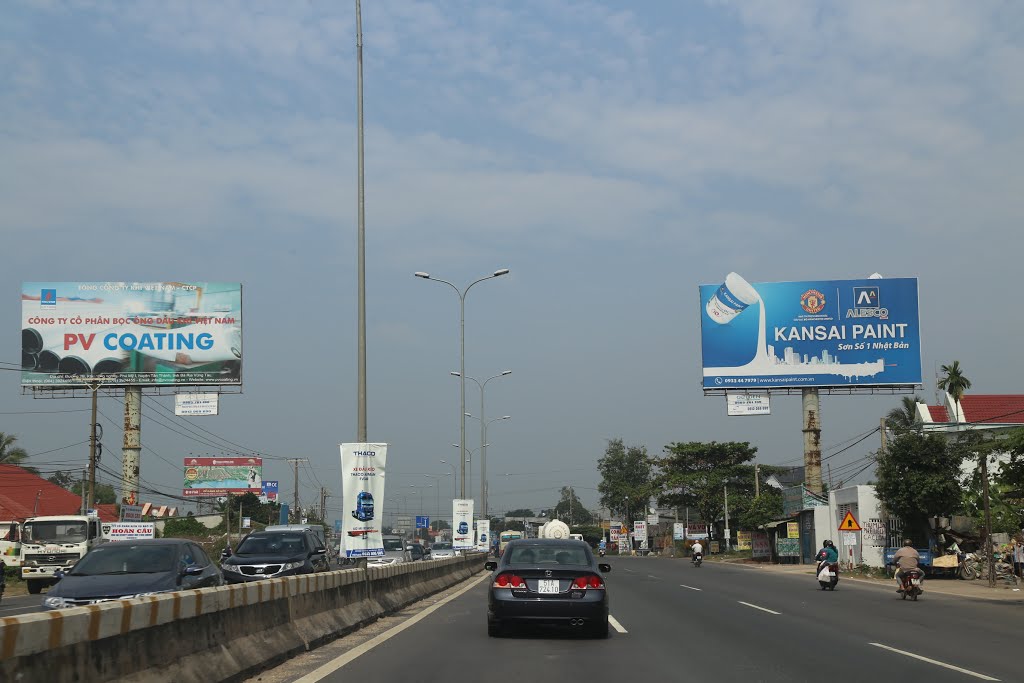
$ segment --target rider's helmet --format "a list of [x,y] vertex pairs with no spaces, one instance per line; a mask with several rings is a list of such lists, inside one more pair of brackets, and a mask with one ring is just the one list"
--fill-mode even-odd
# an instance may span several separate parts
[[907,547],[911,547],[913,546],[913,542],[911,539],[907,538],[903,540],[903,545]]
[[833,541],[829,540],[825,540],[823,543],[823,547],[834,547]]

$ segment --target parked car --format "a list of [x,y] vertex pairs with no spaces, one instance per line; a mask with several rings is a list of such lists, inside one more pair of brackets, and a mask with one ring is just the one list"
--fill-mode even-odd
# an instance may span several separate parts
[[459,555],[460,553],[454,549],[451,543],[443,542],[438,542],[433,545],[431,549],[431,559],[441,559],[455,557]]
[[186,539],[139,539],[105,543],[93,548],[52,586],[41,603],[45,609],[55,609],[151,595],[181,590],[223,585],[224,580],[219,569],[198,545]]
[[599,638],[608,637],[608,596],[603,574],[611,571],[610,565],[596,562],[589,546],[584,542],[568,539],[522,539],[510,541],[499,561],[487,561],[484,568],[493,571],[488,597],[487,623],[489,636],[500,636],[508,624],[545,624],[566,625]]
[[285,524],[283,525],[269,525],[262,530],[265,531],[295,531],[308,530],[312,532],[317,541],[320,546],[327,548],[328,545],[326,533],[326,529],[321,525],[309,524]]
[[326,571],[330,569],[325,547],[318,544],[316,537],[309,530],[281,531],[264,531],[252,532],[244,538],[232,554],[222,559],[221,568],[225,580],[229,583],[240,583],[258,580]]

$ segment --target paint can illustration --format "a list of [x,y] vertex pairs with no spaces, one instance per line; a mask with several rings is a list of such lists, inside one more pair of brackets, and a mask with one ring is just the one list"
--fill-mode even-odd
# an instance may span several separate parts
[[760,297],[752,285],[741,276],[734,272],[730,272],[723,283],[710,298],[706,305],[706,311],[711,320],[719,324],[727,324],[749,306],[760,301]]

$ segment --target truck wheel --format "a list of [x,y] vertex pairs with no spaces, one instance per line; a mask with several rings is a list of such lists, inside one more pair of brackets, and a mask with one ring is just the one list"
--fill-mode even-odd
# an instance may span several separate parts
[[30,580],[26,582],[27,584],[27,588],[29,593],[35,595],[40,593],[42,588],[42,582]]

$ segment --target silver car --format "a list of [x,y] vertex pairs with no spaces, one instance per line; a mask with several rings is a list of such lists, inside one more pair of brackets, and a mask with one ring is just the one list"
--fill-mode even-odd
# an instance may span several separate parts
[[383,535],[384,555],[375,557],[368,558],[367,563],[367,567],[378,566],[384,566],[408,562],[412,562],[412,556],[406,545],[404,540],[401,536],[395,535]]
[[456,557],[461,553],[454,549],[451,543],[440,542],[434,544],[431,548],[430,555],[431,559],[439,559]]

